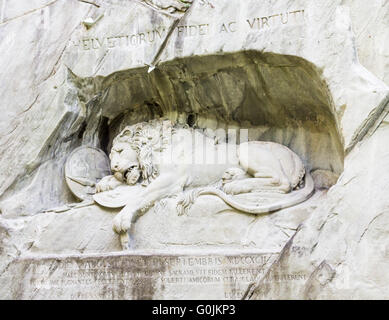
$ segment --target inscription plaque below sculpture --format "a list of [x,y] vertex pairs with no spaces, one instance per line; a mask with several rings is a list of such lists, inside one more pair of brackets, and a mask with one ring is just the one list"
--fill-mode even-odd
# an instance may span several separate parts
[[[9,273],[12,277],[12,272],[24,270],[22,284],[14,289],[21,299],[241,299],[250,284],[258,277],[263,275],[276,257],[276,253],[204,254],[188,254],[182,255],[160,254],[137,254],[116,254],[92,256],[21,258],[11,265]],[[306,276],[302,274],[285,277],[279,277],[268,281],[291,281],[306,280]]]

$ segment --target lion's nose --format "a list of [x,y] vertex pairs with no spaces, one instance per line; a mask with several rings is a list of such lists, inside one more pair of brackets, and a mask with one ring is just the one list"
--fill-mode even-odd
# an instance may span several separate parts
[[119,167],[117,164],[113,166],[113,168],[116,172],[119,168]]

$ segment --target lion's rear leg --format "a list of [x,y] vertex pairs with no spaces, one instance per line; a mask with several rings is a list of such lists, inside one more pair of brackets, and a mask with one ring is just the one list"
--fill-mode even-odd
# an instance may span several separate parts
[[283,186],[280,186],[280,184],[272,178],[256,178],[251,178],[232,181],[223,185],[223,189],[225,193],[234,195],[239,194],[254,192],[278,192],[285,193]]
[[290,192],[291,188],[289,180],[282,170],[276,170],[272,168],[266,167],[261,167],[256,169],[253,173],[253,177],[262,180],[257,180],[258,184],[261,188],[269,188],[270,191],[274,191],[275,189],[280,192],[286,193]]
[[286,193],[290,191],[290,185],[289,181],[285,175],[281,172],[272,168],[268,167],[260,166],[255,166],[255,161],[247,170],[249,174],[252,178],[239,179],[235,180],[233,177],[231,181],[224,184],[224,191],[228,194],[238,194],[263,191],[262,192],[270,191],[268,192],[277,192]]
[[263,179],[263,187],[267,187],[271,189],[277,189],[281,192],[286,193],[290,192],[291,188],[291,186],[288,178],[282,173],[279,175],[275,175],[270,178],[265,178],[263,177],[259,174],[255,174],[254,177],[259,179]]

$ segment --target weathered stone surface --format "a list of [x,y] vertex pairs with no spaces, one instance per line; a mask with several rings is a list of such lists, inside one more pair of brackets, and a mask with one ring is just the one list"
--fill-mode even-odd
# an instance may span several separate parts
[[290,273],[298,272],[302,270],[310,272],[309,280],[298,283],[283,284],[270,286],[259,279],[255,287],[247,294],[246,298],[257,299],[287,298],[306,299],[369,299],[378,298],[385,299],[389,297],[388,276],[385,271],[388,266],[388,242],[387,238],[388,210],[388,198],[379,190],[387,190],[389,176],[380,170],[388,160],[388,149],[387,138],[389,130],[387,117],[372,136],[368,138],[354,149],[346,159],[345,170],[336,185],[329,190],[327,200],[311,214],[285,247],[277,262],[271,268],[268,274],[283,272]]
[[[204,298],[213,287],[215,298],[328,299],[389,298],[387,224],[389,174],[388,169],[389,36],[388,1],[294,0],[205,0],[183,1],[176,0],[4,1],[0,5],[0,109],[0,298],[49,298],[47,289],[65,298]],[[79,146],[96,147],[110,153],[113,139],[125,126],[164,117],[182,125],[187,124],[208,133],[210,129],[248,129],[249,140],[271,141],[286,145],[300,157],[307,171],[312,173],[316,189],[314,196],[300,205],[263,216],[253,216],[237,212],[215,196],[201,195],[186,215],[178,216],[175,210],[177,199],[169,198],[157,203],[134,223],[131,246],[140,254],[118,255],[110,253],[121,250],[119,237],[112,229],[113,219],[120,209],[109,210],[87,202],[79,204],[66,185],[64,178],[65,160]],[[236,257],[251,249],[250,257],[260,257],[264,251],[273,254],[256,279],[242,281],[238,288],[232,288],[231,282],[209,282],[205,288],[194,286],[190,296],[180,295],[177,283],[163,288],[159,272],[167,272],[169,264],[158,270],[150,264],[140,271],[147,280],[144,288],[133,276],[137,271],[130,266],[138,261],[171,256],[179,247],[184,258],[217,257],[216,252],[222,248],[224,261],[234,249]],[[127,281],[128,287],[115,280],[107,284],[95,280],[96,270],[88,274],[90,283],[78,283],[85,274],[87,262],[94,265],[103,264],[108,273]],[[51,265],[56,269],[52,279],[43,279],[38,275]],[[187,254],[192,249],[207,250],[207,254]],[[72,272],[66,275],[65,261],[70,261]],[[183,266],[172,263],[171,270],[185,270]],[[232,270],[231,264],[223,261],[225,270]],[[146,249],[151,251],[147,256],[138,251]],[[118,270],[109,268],[111,263],[120,266]],[[46,255],[61,254],[60,260]],[[152,276],[145,276],[148,268],[154,272]]]
[[[69,209],[71,208],[57,208],[57,212],[52,211],[38,214],[28,218],[6,219],[1,220],[4,226],[1,236],[8,246],[14,244],[20,253],[23,252],[31,254],[55,253],[62,254],[73,254],[107,252],[121,250],[120,243],[117,236],[112,232],[112,220],[117,211],[113,210],[108,211],[103,208],[98,208],[90,205],[84,207]],[[4,249],[4,254],[8,251]]]
[[359,0],[355,1],[344,1],[344,4],[350,8],[350,14],[352,22],[352,27],[354,32],[359,61],[365,67],[376,76],[388,85],[389,83],[389,73],[388,58],[389,54],[388,39],[389,36],[387,30],[389,22],[389,3],[386,1],[371,1],[367,3],[364,1]]

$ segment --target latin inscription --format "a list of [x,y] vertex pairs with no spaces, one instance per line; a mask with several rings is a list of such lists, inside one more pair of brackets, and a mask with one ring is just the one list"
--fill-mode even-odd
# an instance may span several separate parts
[[137,47],[143,45],[149,45],[155,43],[159,43],[163,41],[167,34],[167,30],[164,26],[160,26],[153,30],[131,34],[126,35],[122,35],[103,37],[98,37],[84,38],[77,41],[73,41],[73,45],[85,51],[90,50],[97,50],[101,48],[108,49],[118,48],[133,47]]
[[198,25],[192,25],[186,26],[188,25],[179,26],[176,28],[178,37],[184,37],[203,36],[209,34],[210,26],[209,24],[200,24]]
[[[225,34],[232,34],[240,31],[245,32],[262,31],[269,30],[275,27],[300,24],[304,22],[304,9],[289,11],[262,16],[248,18],[242,21],[227,21],[220,23],[209,23],[182,25],[178,25],[174,31],[178,38],[188,38],[210,36],[215,36]],[[159,26],[152,30],[144,31],[131,34],[116,35],[101,37],[97,37],[84,38],[73,42],[73,45],[84,51],[93,50],[97,50],[101,48],[107,49],[122,48],[133,48],[146,45],[161,44],[168,34],[168,27],[164,26]]]
[[[118,299],[191,298],[202,297],[208,294],[208,298],[221,299],[241,299],[248,285],[260,277],[264,276],[267,269],[274,260],[276,254],[245,254],[232,256],[150,256],[128,255],[80,258],[74,257],[59,259],[29,260],[19,260],[24,269],[24,286],[22,290],[23,298],[30,299],[79,299]],[[273,281],[292,281],[304,275],[279,275],[277,279],[269,279]]]
[[252,31],[255,29],[260,30],[290,23],[297,23],[304,20],[304,10],[296,10],[294,11],[286,12],[265,16],[248,19],[246,21]]

